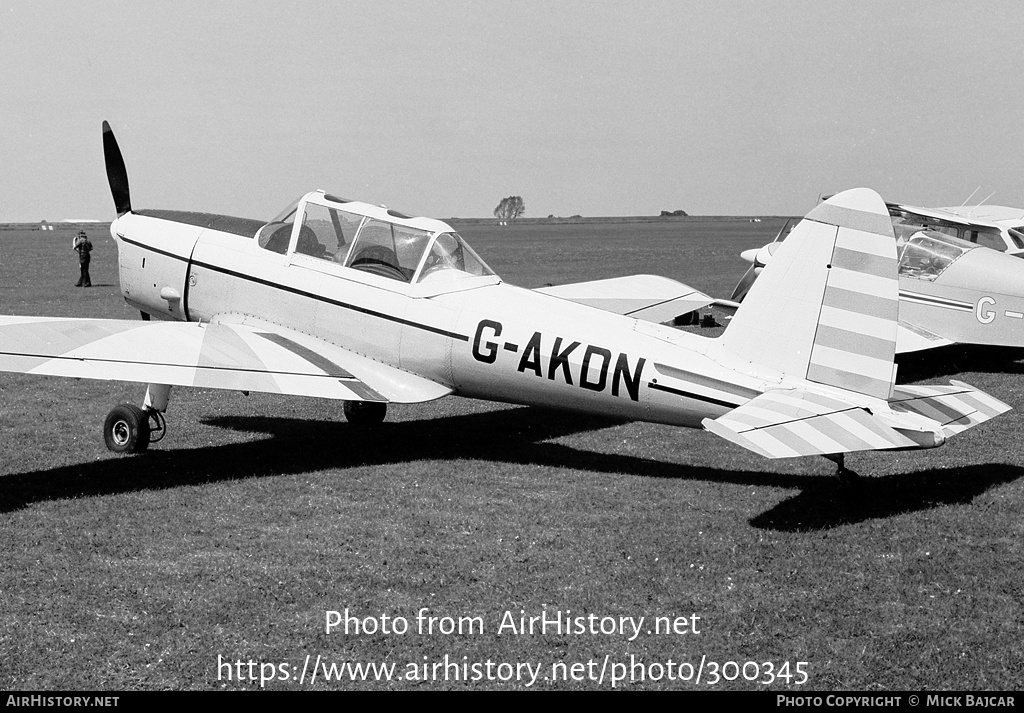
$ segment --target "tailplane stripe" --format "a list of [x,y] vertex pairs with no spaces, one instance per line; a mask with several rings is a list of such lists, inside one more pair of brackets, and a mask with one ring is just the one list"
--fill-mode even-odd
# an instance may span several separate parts
[[851,229],[885,236],[889,238],[893,238],[892,224],[887,211],[883,213],[879,213],[850,208],[827,201],[818,205],[807,214],[807,219],[836,226],[846,227]]
[[816,344],[846,352],[865,356],[887,363],[892,354],[892,341],[868,336],[848,330],[822,324],[819,328],[817,333]]
[[892,238],[888,236],[847,228],[839,231],[836,244],[837,248],[842,248],[861,252],[870,253],[879,257],[889,259],[894,259],[890,252]]
[[898,312],[898,300],[895,296],[891,297],[882,297],[871,294],[835,287],[830,283],[825,292],[823,302],[825,306],[850,312],[878,317],[887,320],[895,319]]
[[828,282],[830,289],[840,289],[854,292],[858,294],[867,294],[882,297],[888,299],[897,299],[890,294],[891,276],[880,277],[834,267],[829,273]]
[[819,320],[819,325],[824,325],[841,328],[875,338],[882,339],[889,339],[892,329],[890,321],[872,314],[863,314],[841,310],[835,307],[823,306]]
[[[893,362],[848,350],[840,350],[818,343],[811,358],[811,366],[820,366],[835,369],[840,372],[882,380],[888,382],[893,366]],[[890,394],[886,391],[886,398]]]
[[873,378],[816,364],[811,364],[808,370],[807,379],[815,382],[837,386],[868,395],[879,395],[878,398],[885,398],[888,394],[891,385],[890,381]]
[[[854,433],[852,429],[841,427],[835,419],[841,414],[834,414],[833,420],[823,419],[817,419],[814,423],[814,427],[833,442],[841,445],[840,449],[832,452],[839,452],[848,444],[851,450],[867,450],[886,447],[888,444],[878,439],[864,439],[860,433]],[[848,419],[850,425],[857,425],[852,419]]]
[[897,261],[893,258],[882,257],[869,253],[837,247],[834,251],[832,265],[841,269],[882,277],[894,277],[897,273]]
[[771,436],[798,453],[835,452],[842,450],[842,446],[827,438],[823,438],[820,432],[810,426],[807,421],[800,421],[768,429]]

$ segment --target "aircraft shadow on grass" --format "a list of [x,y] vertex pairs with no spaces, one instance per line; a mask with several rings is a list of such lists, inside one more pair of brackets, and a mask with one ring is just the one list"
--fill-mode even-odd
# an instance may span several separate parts
[[634,476],[716,482],[728,484],[795,489],[801,492],[749,521],[754,527],[785,531],[814,531],[946,505],[968,503],[989,489],[1024,476],[1024,468],[1006,464],[990,464],[863,478],[857,488],[842,487],[832,476],[726,470],[583,450],[548,440],[615,426],[623,421],[522,407],[426,420],[388,423],[366,428],[335,422],[273,417],[221,417],[203,420],[205,424],[237,431],[268,434],[268,438],[256,441],[178,450],[154,450],[141,457],[111,459],[2,477],[0,512],[13,512],[35,502],[303,473],[312,471],[430,460],[482,460]]

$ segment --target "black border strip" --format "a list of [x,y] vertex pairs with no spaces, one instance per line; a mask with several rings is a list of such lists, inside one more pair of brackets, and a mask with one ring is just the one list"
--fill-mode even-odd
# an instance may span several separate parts
[[705,402],[732,408],[736,408],[742,405],[742,403],[733,403],[714,398],[677,389],[652,382],[648,382],[648,387],[652,389],[661,391]]
[[120,238],[130,244],[192,265],[235,277],[336,306],[437,334],[461,341],[470,342],[468,336],[400,318],[373,310],[348,303],[343,302],[295,288],[290,287],[218,266],[186,258],[179,255],[158,249],[120,235]]

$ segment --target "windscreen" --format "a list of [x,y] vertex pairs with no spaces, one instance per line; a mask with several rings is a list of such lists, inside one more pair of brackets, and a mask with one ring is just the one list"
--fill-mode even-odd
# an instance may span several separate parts
[[910,237],[902,246],[899,262],[899,275],[931,281],[935,279],[957,259],[971,249],[978,247],[973,244],[932,231],[921,231]]
[[419,273],[417,282],[445,277],[486,276],[495,274],[472,249],[458,233],[439,233],[433,240]]

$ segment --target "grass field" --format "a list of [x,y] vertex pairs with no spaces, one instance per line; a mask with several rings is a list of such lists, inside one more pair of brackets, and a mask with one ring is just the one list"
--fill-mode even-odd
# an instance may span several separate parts
[[[172,392],[168,437],[144,457],[116,457],[104,448],[100,427],[111,405],[141,399],[144,386],[0,374],[0,689],[253,689],[267,676],[266,688],[527,688],[532,674],[496,664],[541,666],[536,688],[609,688],[611,673],[632,675],[620,688],[823,690],[1019,690],[1024,682],[1024,563],[1022,411],[1014,410],[929,452],[856,454],[848,462],[865,477],[858,492],[839,488],[824,458],[767,461],[704,432],[451,398],[391,409],[386,424],[370,431],[347,426],[337,402],[187,389]],[[693,221],[517,226],[467,225],[463,234],[500,275],[526,287],[633,273],[659,273],[726,297],[746,267],[737,253],[773,238],[782,221]],[[0,313],[135,318],[119,296],[114,244],[106,233],[91,232],[93,289],[75,289],[78,267],[65,232],[0,232]],[[907,378],[962,379],[1024,409],[1024,369],[1019,361],[960,351],[914,365]],[[581,616],[646,618],[641,633],[519,633],[499,628],[504,612],[538,617],[543,610]],[[298,680],[307,658],[325,663],[394,664],[401,681],[326,680],[325,670]],[[360,618],[405,617],[408,633],[325,633],[325,612],[346,610]],[[478,617],[484,631],[419,633],[416,613],[425,608],[435,617]],[[685,617],[700,633],[649,634],[654,617]],[[669,661],[678,679],[703,662],[702,680],[669,680]],[[411,680],[409,663],[427,667],[432,680]],[[569,680],[544,680],[564,670]]]

